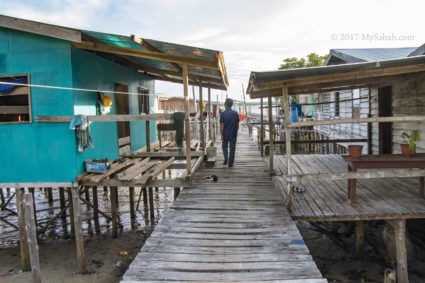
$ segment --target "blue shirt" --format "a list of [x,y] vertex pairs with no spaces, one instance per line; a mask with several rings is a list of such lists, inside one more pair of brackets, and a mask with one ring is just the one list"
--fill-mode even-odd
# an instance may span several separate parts
[[239,117],[238,113],[234,110],[230,109],[226,109],[228,110],[223,111],[220,116],[220,123],[223,123],[224,126],[223,131],[223,138],[228,139],[235,139],[237,136],[237,125],[239,121]]

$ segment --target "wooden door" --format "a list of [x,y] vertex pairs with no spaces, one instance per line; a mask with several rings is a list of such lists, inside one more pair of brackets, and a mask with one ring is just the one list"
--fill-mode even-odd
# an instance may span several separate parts
[[[118,138],[119,150],[120,154],[127,151],[131,151],[130,125],[130,122],[117,122],[118,134]],[[124,93],[115,93],[116,107],[116,114],[118,115],[122,114],[129,115],[129,98],[127,93],[123,94]],[[116,84],[115,89],[116,92],[128,92],[128,85]]]
[[[392,87],[390,86],[378,88],[378,111],[379,117],[388,117],[392,116]],[[379,123],[379,154],[392,154],[392,122],[387,122],[385,123]]]

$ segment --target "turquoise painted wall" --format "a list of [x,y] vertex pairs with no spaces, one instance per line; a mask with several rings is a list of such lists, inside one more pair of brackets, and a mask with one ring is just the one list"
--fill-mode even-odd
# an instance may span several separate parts
[[[69,130],[68,123],[41,123],[33,122],[25,124],[0,125],[0,182],[27,182],[48,181],[53,182],[74,180],[76,175],[75,137],[74,132]],[[4,28],[0,28],[0,75],[29,74],[32,84],[72,87],[72,80],[70,42]],[[71,91],[31,87],[32,118],[34,122],[35,115],[73,115],[73,95]]]
[[[149,89],[151,96],[150,100],[151,108],[154,108],[154,80],[144,75],[126,68],[122,66],[83,50],[72,48],[72,74],[74,88],[81,88],[114,91],[116,83],[127,85],[130,93],[137,93],[138,87],[143,87]],[[90,124],[90,130],[94,145],[93,149],[89,148],[86,152],[77,152],[77,169],[79,174],[84,172],[84,160],[94,158],[98,159],[103,158],[107,158],[111,160],[118,158],[118,143],[117,126],[116,122],[95,122]],[[95,115],[97,98],[96,93],[88,92],[74,91],[74,110],[75,114]],[[131,122],[130,126],[132,145],[132,152],[146,145],[145,136],[145,122]],[[130,114],[138,114],[139,108],[137,95],[129,95]],[[156,141],[156,124],[154,120],[151,123],[151,142]],[[115,114],[115,94],[106,93],[112,98],[114,103],[110,114]]]

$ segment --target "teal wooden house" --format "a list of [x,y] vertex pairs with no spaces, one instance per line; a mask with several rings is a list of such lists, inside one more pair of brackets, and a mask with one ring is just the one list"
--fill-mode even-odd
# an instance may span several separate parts
[[[89,127],[94,146],[83,152],[78,152],[75,131],[69,129],[69,117],[80,114],[92,116],[99,115],[99,89],[113,101],[108,115],[139,115],[156,109],[154,96],[155,92],[155,80],[159,80],[182,83],[182,71],[181,64],[187,64],[189,83],[198,85],[202,83],[216,89],[227,89],[227,81],[222,52],[139,38],[135,36],[125,36],[73,29],[4,16],[0,16],[0,144],[0,183],[23,182],[71,182],[84,171],[84,161],[92,158],[113,160],[119,157],[120,150],[128,149],[135,151],[145,147],[148,139],[152,142],[157,141],[156,121],[128,121],[92,122]],[[63,117],[65,122],[48,122],[38,119],[40,116]],[[150,130],[146,132],[147,124]]]

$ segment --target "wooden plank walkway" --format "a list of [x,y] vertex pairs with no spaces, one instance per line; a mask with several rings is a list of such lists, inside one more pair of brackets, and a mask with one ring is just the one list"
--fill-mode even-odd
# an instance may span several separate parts
[[[310,255],[296,226],[284,207],[280,191],[275,188],[257,148],[246,132],[242,132],[238,138],[235,168],[228,168],[222,164],[223,158],[220,147],[221,143],[217,141],[217,162],[214,168],[200,169],[195,176],[192,188],[184,190],[170,209],[161,220],[124,275],[122,282],[156,282],[160,281],[225,282],[309,282],[314,283],[325,282]],[[218,176],[218,183],[202,177],[213,174]]]
[[[294,219],[316,221],[334,221],[357,220],[425,218],[425,199],[418,196],[418,178],[388,178],[384,179],[357,179],[357,203],[352,207],[347,198],[347,180],[327,180],[303,181],[293,185],[301,190],[293,193],[293,203],[291,215]],[[296,174],[302,174],[338,172],[347,172],[347,165],[340,155],[292,155],[293,169]],[[286,175],[286,163],[285,156],[280,155],[274,157],[274,166],[277,175]],[[286,182],[283,177],[275,176],[273,180],[276,186],[283,190],[283,195],[287,195],[287,189]]]

